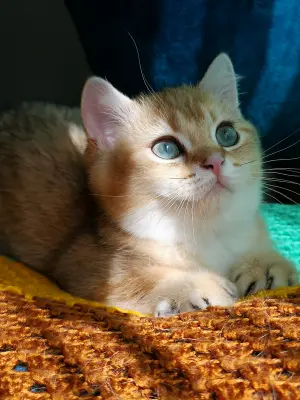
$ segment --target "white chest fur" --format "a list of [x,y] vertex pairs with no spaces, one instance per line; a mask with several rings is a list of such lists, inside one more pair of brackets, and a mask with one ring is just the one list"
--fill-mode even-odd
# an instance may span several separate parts
[[140,238],[151,239],[165,245],[169,252],[173,244],[174,248],[174,259],[178,257],[176,254],[178,247],[190,257],[197,260],[200,266],[204,266],[223,275],[226,275],[230,266],[235,263],[240,256],[246,253],[254,246],[256,234],[256,212],[257,206],[250,207],[248,214],[243,210],[233,206],[223,215],[208,219],[192,217],[191,213],[185,213],[174,215],[166,213],[164,208],[156,201],[137,210],[124,218],[122,225],[125,230]]
[[214,271],[224,275],[228,274],[229,267],[237,261],[239,257],[248,252],[253,246],[256,234],[253,224],[253,222],[247,224],[246,221],[240,221],[240,224],[233,223],[227,226],[213,228],[209,226],[198,231],[196,236],[197,238],[197,243],[189,242],[187,245],[188,252],[195,255],[198,260]]

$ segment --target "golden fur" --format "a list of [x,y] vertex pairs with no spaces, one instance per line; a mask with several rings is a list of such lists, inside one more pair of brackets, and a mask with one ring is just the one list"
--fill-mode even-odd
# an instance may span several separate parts
[[[231,305],[237,296],[264,288],[297,283],[294,267],[274,250],[259,215],[261,184],[261,151],[257,131],[239,112],[235,79],[231,63],[227,56],[221,54],[212,64],[198,87],[184,86],[130,100],[100,78],[91,78],[84,89],[82,101],[82,115],[86,133],[93,139],[89,142],[81,125],[78,111],[49,105],[28,104],[4,114],[0,120],[0,252],[16,258],[53,278],[64,288],[74,294],[110,304],[164,316],[210,305]],[[153,143],[163,137],[174,137],[185,146],[185,156],[171,161],[160,160],[152,152]],[[215,139],[214,132],[223,121],[228,121],[240,135],[240,142],[231,148],[222,148]],[[227,184],[220,189],[211,171],[204,167],[211,154],[218,154],[224,158],[223,174]]]

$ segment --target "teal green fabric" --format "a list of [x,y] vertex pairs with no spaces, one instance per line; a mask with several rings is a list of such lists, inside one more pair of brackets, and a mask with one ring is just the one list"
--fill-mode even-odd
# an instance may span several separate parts
[[266,221],[273,240],[276,246],[280,252],[296,264],[299,276],[300,278],[300,205],[288,205],[268,204],[264,204],[262,208],[263,215]]

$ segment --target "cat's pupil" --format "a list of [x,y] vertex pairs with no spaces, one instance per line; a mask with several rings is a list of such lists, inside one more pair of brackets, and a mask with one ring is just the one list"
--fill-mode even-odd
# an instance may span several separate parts
[[181,154],[180,149],[178,145],[174,142],[170,141],[162,141],[155,144],[152,149],[153,153],[158,157],[163,159],[170,160],[176,158]]
[[219,127],[218,126],[216,133],[216,138],[220,146],[225,147],[230,147],[236,145],[239,139],[239,136],[235,129],[231,126],[224,125]]
[[172,154],[173,151],[173,147],[174,146],[170,145],[170,143],[165,143],[164,145],[163,143],[164,149],[164,151],[169,154]]

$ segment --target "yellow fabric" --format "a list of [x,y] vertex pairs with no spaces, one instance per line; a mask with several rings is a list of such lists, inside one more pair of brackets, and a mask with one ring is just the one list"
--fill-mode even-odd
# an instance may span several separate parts
[[0,291],[8,290],[25,295],[26,299],[31,299],[35,297],[45,298],[49,298],[53,300],[64,302],[71,307],[75,304],[84,304],[96,307],[104,308],[111,312],[117,311],[125,313],[129,313],[137,315],[142,315],[136,312],[125,310],[115,307],[109,307],[93,301],[88,301],[78,297],[73,296],[62,290],[44,276],[26,267],[20,263],[14,261],[0,255]]
[[[109,307],[93,301],[88,301],[71,295],[58,288],[54,283],[50,282],[47,278],[17,262],[11,260],[5,257],[0,257],[0,291],[9,290],[19,294],[23,294],[27,299],[31,299],[35,297],[45,298],[49,298],[54,300],[61,301],[72,307],[75,303],[90,305],[94,307],[99,307],[104,308],[110,312],[116,311],[138,315],[142,315],[136,312],[113,307]],[[257,294],[254,296],[265,297],[284,297],[295,294],[300,291],[300,286],[294,287],[287,287],[269,291],[264,291]]]

